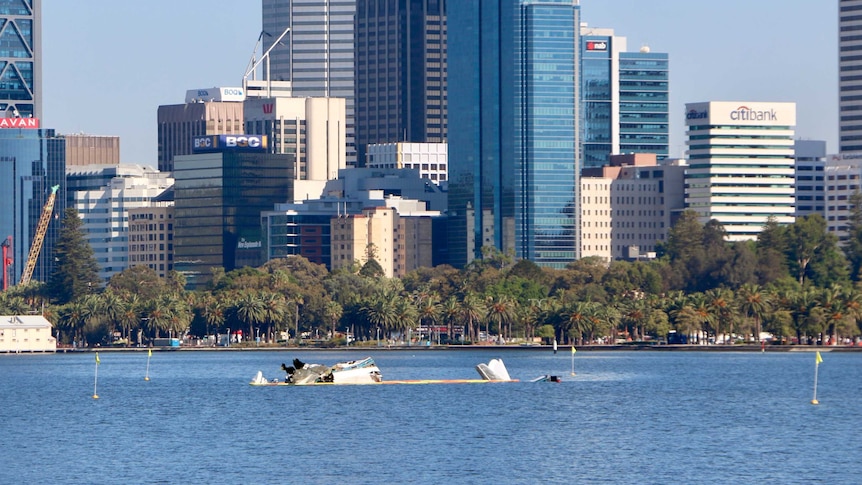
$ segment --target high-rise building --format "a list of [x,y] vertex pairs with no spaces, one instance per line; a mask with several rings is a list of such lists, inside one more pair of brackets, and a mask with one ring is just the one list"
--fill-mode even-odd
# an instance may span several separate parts
[[669,82],[668,55],[663,53],[651,53],[648,47],[642,47],[639,52],[626,52],[627,42],[625,37],[615,36],[612,29],[600,29],[581,26],[583,122],[583,168],[600,167],[607,164],[611,154],[642,153],[655,153],[660,161],[667,158],[669,153]]
[[293,97],[336,97],[346,99],[346,138],[347,166],[356,165],[356,155],[354,125],[354,18],[357,0],[262,0],[262,42],[265,53],[286,29],[290,29],[284,39],[269,52],[269,70],[263,74],[276,81],[291,81]]
[[840,114],[839,129],[839,152],[862,151],[862,74],[862,10],[862,0],[839,0],[839,110]]
[[134,208],[129,210],[128,230],[128,266],[146,266],[153,270],[162,278],[166,277],[173,268],[173,256],[174,212],[173,201],[155,201],[146,207]]
[[[824,180],[824,169],[827,165],[826,158],[826,142],[821,140],[795,140],[794,148],[795,166],[795,189],[796,209],[795,214],[797,218],[817,213],[825,217]],[[836,156],[830,158],[834,160]]]
[[104,136],[81,134],[66,134],[64,137],[66,141],[66,166],[105,165],[119,165],[120,161],[120,138],[117,136]]
[[399,143],[370,144],[367,148],[367,168],[411,168],[419,170],[420,177],[428,179],[437,184],[443,185],[447,182],[448,168],[448,145],[444,143],[419,143],[397,142]]
[[[158,172],[152,169],[136,165],[118,165],[98,166],[71,166],[67,171],[69,205],[75,207],[83,221],[83,229],[99,266],[99,284],[107,283],[111,277],[129,267],[129,211],[134,208],[148,207],[152,201],[170,187],[174,183],[167,173]],[[168,241],[155,242],[157,248],[160,243],[163,251]]]
[[41,32],[41,0],[0,0],[0,116],[7,117],[41,118],[42,107]]
[[266,135],[269,145],[269,152],[277,154],[291,154],[296,161],[293,179],[305,181],[326,181],[337,177],[338,170],[346,167],[345,140],[345,100],[340,98],[315,98],[286,97],[282,98],[257,98],[246,100],[244,110],[245,132],[250,135]]
[[173,171],[173,161],[175,157],[193,153],[192,139],[201,136],[243,133],[243,102],[246,98],[243,88],[231,87],[215,88],[194,89],[186,91],[185,104],[167,105],[158,106],[157,114],[158,132],[157,136],[158,146],[158,170],[165,172]]
[[43,207],[51,193],[51,188],[56,185],[60,187],[56,195],[54,210],[55,217],[50,221],[32,277],[35,281],[46,282],[54,267],[54,248],[62,222],[63,213],[66,207],[65,156],[65,140],[50,129],[39,129],[39,118],[0,118],[0,189],[4,202],[0,215],[0,238],[5,240],[8,235],[13,237],[12,266],[8,281],[12,284],[17,284],[26,265],[30,249]]
[[355,77],[356,89],[355,109],[357,154],[360,166],[366,163],[367,145],[397,142],[441,143],[447,141],[447,105],[446,0],[357,0],[356,19]]
[[276,203],[285,202],[292,198],[293,168],[293,155],[270,154],[266,152],[266,146],[258,136],[256,141],[247,141],[254,135],[246,135],[246,142],[239,146],[224,146],[221,141],[213,141],[206,148],[205,137],[197,138],[197,153],[175,157],[174,216],[174,269],[184,275],[190,288],[199,288],[211,280],[211,269],[219,267],[227,271],[246,266],[259,266],[262,262],[261,212],[271,210]]
[[794,169],[794,129],[796,122],[796,103],[737,102],[707,102],[686,104],[687,148],[689,165],[685,175],[686,189],[686,207],[697,212],[702,223],[715,219],[723,225],[730,241],[753,240],[760,233],[770,216],[774,216],[777,223],[784,225],[793,223],[795,210]]
[[448,91],[449,131],[449,250],[452,265],[462,267],[481,254],[484,245],[545,266],[562,267],[578,257],[578,197],[580,121],[579,110],[580,99],[579,54],[580,11],[577,0],[505,0],[498,2],[463,0],[447,3],[449,73]]

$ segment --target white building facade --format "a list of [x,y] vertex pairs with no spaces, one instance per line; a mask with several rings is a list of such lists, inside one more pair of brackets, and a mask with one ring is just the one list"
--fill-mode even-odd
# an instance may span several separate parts
[[39,352],[55,352],[57,348],[56,338],[52,334],[52,323],[40,315],[5,315],[0,317],[0,353]]
[[686,105],[686,113],[688,168],[685,175],[686,191],[686,207],[697,212],[702,223],[715,219],[724,226],[730,241],[754,240],[772,215],[781,225],[794,223],[795,205],[794,172],[794,130],[796,123],[796,103],[768,102],[735,102],[691,103]]
[[244,102],[245,133],[251,135],[268,135],[271,153],[280,154],[292,154],[296,156],[296,171],[294,180],[325,181],[337,178],[338,170],[347,167],[345,147],[346,140],[345,99],[341,98],[250,98]]
[[87,239],[93,251],[100,268],[99,275],[102,284],[108,281],[113,275],[129,267],[129,242],[128,238],[130,209],[150,206],[152,200],[173,185],[173,179],[166,173],[135,165],[120,165],[111,167],[74,167],[67,172],[69,201],[75,207],[83,221],[83,225]]
[[419,170],[420,177],[430,180],[438,185],[448,180],[448,143],[424,143],[399,142],[395,143],[368,144],[367,153],[366,168],[410,168]]

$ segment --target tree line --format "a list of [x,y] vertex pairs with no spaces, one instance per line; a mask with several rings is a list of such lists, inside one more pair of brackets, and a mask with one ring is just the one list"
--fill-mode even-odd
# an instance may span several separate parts
[[447,265],[418,269],[401,278],[385,278],[370,249],[366,262],[351,268],[332,272],[299,256],[272,260],[259,267],[212,271],[212,282],[205,290],[187,291],[183,276],[173,271],[165,279],[143,266],[132,267],[112,277],[104,288],[96,285],[98,268],[73,208],[67,212],[55,255],[58,266],[48,282],[12,288],[0,295],[0,309],[5,313],[42,312],[55,325],[59,342],[131,344],[160,337],[204,336],[241,330],[246,339],[259,337],[263,343],[278,343],[286,333],[293,339],[305,334],[324,345],[343,344],[346,332],[360,340],[391,339],[398,342],[409,338],[454,344],[486,341],[533,342],[537,339],[577,344],[656,341],[672,332],[689,337],[690,342],[758,341],[762,331],[773,335],[776,343],[840,343],[859,336],[862,317],[862,288],[859,284],[862,257],[862,197],[856,195],[847,227],[849,236],[845,242],[826,231],[826,221],[819,215],[805,216],[784,227],[770,219],[755,241],[728,242],[723,227],[714,220],[702,225],[694,212],[685,211],[670,230],[666,241],[658,245],[656,260],[607,262],[597,258],[583,258],[562,269],[543,268],[489,248],[462,270]]

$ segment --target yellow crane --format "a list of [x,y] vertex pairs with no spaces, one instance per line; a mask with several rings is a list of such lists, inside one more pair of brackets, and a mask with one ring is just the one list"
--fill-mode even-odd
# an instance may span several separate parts
[[48,227],[55,203],[56,193],[60,186],[56,185],[52,187],[52,191],[43,208],[31,246],[27,262],[18,285],[25,285],[29,283],[36,265]]

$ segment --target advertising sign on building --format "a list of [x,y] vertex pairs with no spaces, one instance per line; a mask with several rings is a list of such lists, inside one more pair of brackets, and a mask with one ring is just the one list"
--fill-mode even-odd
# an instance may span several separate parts
[[7,128],[34,129],[40,129],[40,123],[39,118],[0,118],[0,128],[4,129]]
[[608,47],[608,43],[605,41],[586,41],[586,51],[607,51]]
[[686,104],[686,113],[685,117],[686,125],[702,125],[747,126],[782,126],[791,127],[796,125],[796,103],[780,102],[741,102],[737,101],[727,102],[717,102],[693,103]]
[[244,91],[241,87],[214,87],[212,88],[207,88],[187,90],[185,99],[185,103],[214,101],[233,102],[241,102],[246,99]]
[[209,136],[198,136],[193,138],[192,145],[193,153],[229,151],[260,152],[266,152],[268,145],[268,140],[266,135],[211,135]]

